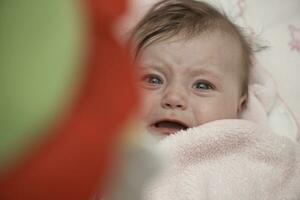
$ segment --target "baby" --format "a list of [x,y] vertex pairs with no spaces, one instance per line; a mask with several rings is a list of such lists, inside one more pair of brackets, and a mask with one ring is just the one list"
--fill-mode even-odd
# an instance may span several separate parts
[[224,15],[208,4],[189,0],[165,0],[155,5],[134,29],[132,38],[136,45],[136,55],[141,64],[141,85],[145,94],[144,117],[145,126],[150,133],[157,135],[167,135],[212,121],[220,119],[237,118],[245,107],[247,98],[247,91],[249,68],[252,64],[251,59],[253,52],[251,46],[243,35],[240,29],[236,26]]
[[[156,4],[137,25],[133,31],[131,40],[136,48],[136,58],[140,62],[141,86],[145,95],[144,103],[143,118],[147,131],[153,135],[165,137],[158,143],[158,149],[168,157],[167,167],[145,188],[144,200],[172,200],[195,199],[230,200],[281,200],[286,199],[295,200],[300,198],[300,149],[299,145],[278,136],[268,129],[258,123],[243,120],[245,112],[251,110],[249,106],[258,105],[253,101],[253,89],[248,91],[248,80],[254,69],[252,62],[253,56],[253,48],[239,28],[235,25],[223,14],[208,4],[203,2],[190,0],[165,0]],[[251,117],[258,118],[260,112],[253,112]]]

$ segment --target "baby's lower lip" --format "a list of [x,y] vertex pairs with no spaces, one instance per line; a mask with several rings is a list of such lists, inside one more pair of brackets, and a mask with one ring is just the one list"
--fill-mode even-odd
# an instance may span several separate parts
[[179,130],[174,128],[160,127],[156,127],[155,125],[151,125],[150,128],[150,132],[158,133],[161,134],[166,135],[170,135],[175,133],[179,131],[181,130]]

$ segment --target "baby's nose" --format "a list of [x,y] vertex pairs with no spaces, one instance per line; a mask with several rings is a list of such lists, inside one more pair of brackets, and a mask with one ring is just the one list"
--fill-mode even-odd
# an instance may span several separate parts
[[173,90],[172,91],[168,91],[164,94],[161,102],[161,106],[166,109],[178,109],[185,110],[187,107],[187,98],[183,91]]

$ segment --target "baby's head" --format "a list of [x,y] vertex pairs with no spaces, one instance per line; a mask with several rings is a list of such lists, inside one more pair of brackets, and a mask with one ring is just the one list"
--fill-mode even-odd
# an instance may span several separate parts
[[141,66],[141,85],[145,94],[143,120],[148,131],[155,134],[171,134],[180,130],[194,127],[213,120],[238,118],[245,105],[248,89],[248,75],[253,53],[251,47],[241,32],[226,16],[207,4],[202,2],[189,0],[165,0],[155,5],[139,23],[133,31],[132,38],[136,47],[136,54]]

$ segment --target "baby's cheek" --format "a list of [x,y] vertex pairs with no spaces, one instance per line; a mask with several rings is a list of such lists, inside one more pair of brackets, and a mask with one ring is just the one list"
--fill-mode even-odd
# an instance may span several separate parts
[[217,117],[216,113],[211,110],[207,109],[198,109],[194,111],[195,115],[196,126],[197,125],[201,125],[210,121],[213,121]]
[[196,125],[200,125],[212,120],[214,118],[215,114],[215,113],[214,109],[210,109],[212,108],[207,104],[203,104],[194,106],[193,105],[194,109],[192,109],[193,113],[194,113],[195,123]]
[[142,116],[145,118],[147,118],[148,115],[153,112],[153,109],[157,108],[158,103],[158,99],[154,96],[148,93],[149,94],[144,94],[142,98],[141,109]]
[[221,119],[236,118],[235,113],[236,112],[232,109],[232,105],[226,105],[221,102],[216,102],[212,100],[210,102],[202,103],[201,105],[195,106],[194,113],[196,124],[196,125],[200,125],[208,122]]

